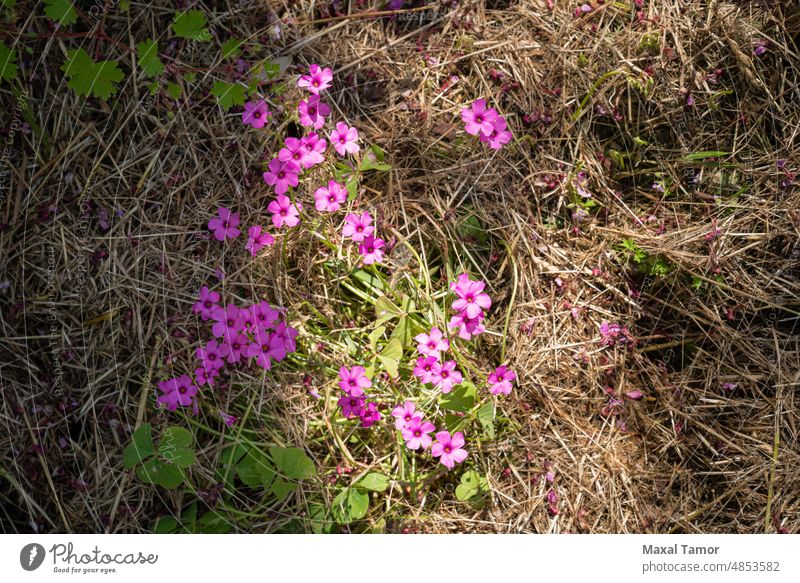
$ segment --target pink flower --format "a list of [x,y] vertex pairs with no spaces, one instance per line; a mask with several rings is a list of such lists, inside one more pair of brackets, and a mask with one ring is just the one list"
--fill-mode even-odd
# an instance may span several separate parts
[[250,251],[252,257],[256,257],[259,250],[266,246],[273,244],[275,240],[273,236],[265,231],[262,234],[262,227],[258,225],[248,228],[248,241],[245,247],[246,250]]
[[492,133],[488,135],[481,133],[479,135],[480,142],[488,143],[490,148],[498,150],[511,141],[512,137],[512,133],[507,130],[507,121],[501,116],[497,118],[494,124]]
[[232,239],[238,237],[240,231],[236,228],[239,224],[239,213],[231,213],[230,209],[223,207],[218,207],[218,218],[212,218],[208,224],[208,228],[214,232],[215,239],[219,241],[223,241],[228,238]]
[[322,69],[318,64],[311,64],[309,68],[309,74],[301,76],[297,84],[298,88],[305,88],[313,94],[318,95],[320,91],[328,89],[331,85],[333,77],[332,70],[329,68]]
[[310,95],[307,100],[301,101],[298,107],[299,117],[300,124],[307,127],[312,127],[319,130],[325,123],[325,119],[331,112],[330,107],[325,103],[321,101],[317,95]]
[[220,410],[220,414],[224,422],[227,427],[231,427],[238,422],[238,418],[232,415],[226,413]]
[[190,375],[182,375],[182,376],[160,382],[158,388],[163,394],[157,398],[157,402],[161,405],[165,405],[168,410],[172,411],[176,410],[178,406],[185,407],[195,404],[194,400],[199,388],[193,383]]
[[462,312],[451,317],[448,327],[452,330],[457,330],[458,336],[465,340],[470,340],[474,335],[478,335],[485,332],[485,327],[482,322],[484,315],[482,312],[477,318],[467,318],[464,312]]
[[218,303],[220,299],[219,293],[209,290],[208,286],[204,286],[200,289],[198,301],[193,305],[193,312],[199,314],[203,321],[207,321],[211,316],[214,309],[218,307]]
[[373,383],[365,376],[365,368],[361,366],[355,366],[349,370],[343,366],[339,372],[340,380],[339,385],[342,390],[349,395],[356,397],[364,396],[364,389],[371,387]]
[[244,355],[249,358],[256,358],[256,364],[267,371],[271,368],[271,358],[273,351],[272,333],[267,328],[257,327],[253,334],[253,340],[245,347]]
[[360,427],[366,428],[370,427],[382,418],[381,414],[378,410],[377,404],[373,402],[368,402],[360,414]]
[[294,163],[298,167],[307,167],[303,162],[308,155],[308,144],[301,139],[291,137],[287,137],[284,143],[284,147],[279,151],[278,160],[285,163],[290,162]]
[[417,349],[420,354],[428,356],[434,356],[438,360],[440,353],[449,350],[449,340],[445,338],[443,334],[437,327],[433,327],[428,334],[424,333],[418,334],[415,338],[418,344]]
[[327,146],[327,142],[324,138],[320,138],[315,132],[310,132],[309,134],[300,139],[306,149],[306,153],[302,162],[302,166],[305,168],[310,168],[324,161],[324,153]]
[[240,332],[238,333],[228,333],[226,336],[226,343],[222,346],[228,346],[229,350],[227,361],[232,364],[239,362],[243,356],[246,356],[247,349],[250,343],[250,340],[246,334]]
[[465,131],[471,135],[477,135],[482,134],[487,136],[491,135],[494,130],[494,124],[498,117],[496,110],[492,109],[486,109],[486,100],[480,99],[473,102],[471,108],[462,108],[461,115],[462,120],[465,124]]
[[348,214],[345,218],[345,224],[342,233],[344,237],[348,237],[357,242],[363,242],[365,238],[371,236],[374,232],[374,226],[371,225],[372,218],[367,211],[359,215],[352,213]]
[[395,427],[402,430],[405,427],[415,418],[421,419],[423,414],[419,412],[415,412],[415,404],[411,401],[405,401],[404,405],[398,405],[392,410],[391,414],[395,419]]
[[236,333],[242,329],[244,324],[239,308],[232,304],[227,304],[224,308],[219,306],[212,312],[211,317],[215,322],[212,327],[212,334],[216,337],[223,337],[232,333]]
[[336,123],[336,129],[331,132],[330,136],[330,140],[334,147],[337,153],[341,156],[357,153],[360,149],[357,143],[358,137],[358,130],[353,127],[349,127],[343,122]]
[[210,386],[215,386],[215,380],[220,374],[219,369],[211,368],[206,369],[201,366],[195,369],[194,374],[196,385],[201,386],[207,384]]
[[346,395],[338,399],[338,404],[342,409],[342,415],[347,418],[355,416],[360,416],[364,408],[365,398]]
[[359,244],[359,252],[363,257],[363,261],[365,265],[368,265],[379,262],[383,259],[383,252],[382,250],[385,245],[385,240],[368,236]]
[[476,318],[491,307],[491,300],[487,294],[483,292],[485,285],[483,281],[472,281],[465,273],[458,277],[457,283],[451,284],[451,288],[459,298],[453,302],[452,307],[455,311],[464,313],[467,318]]
[[431,375],[431,383],[443,393],[448,393],[452,391],[453,387],[459,384],[463,381],[463,377],[461,373],[455,369],[456,365],[456,361],[448,361],[442,364],[437,362],[433,367]]
[[432,443],[431,452],[432,457],[439,457],[441,463],[451,470],[456,464],[464,461],[469,454],[463,447],[465,443],[464,437],[461,432],[454,433],[452,437],[448,431],[441,431],[435,434],[437,442]]
[[321,212],[336,212],[347,199],[347,193],[344,186],[335,181],[330,180],[327,187],[321,187],[316,190],[314,194],[316,209]]
[[257,328],[272,328],[278,322],[280,317],[279,312],[271,307],[269,303],[265,301],[262,301],[253,305],[249,308],[253,325]]
[[269,162],[268,171],[263,173],[263,178],[266,184],[274,186],[276,194],[281,195],[288,191],[289,186],[296,187],[299,181],[298,174],[300,167],[291,160],[283,162],[277,158],[275,158]]
[[400,430],[408,448],[412,450],[422,449],[426,449],[432,444],[432,437],[428,434],[436,430],[435,425],[429,422],[424,420],[420,417],[415,417],[405,426]]
[[421,356],[417,361],[413,373],[417,377],[418,377],[423,384],[427,384],[432,382],[432,375],[433,369],[438,362],[437,356]]
[[276,326],[270,342],[270,353],[276,361],[280,361],[284,359],[287,354],[296,351],[296,339],[298,335],[298,331],[284,322],[281,322]]
[[276,199],[269,203],[267,208],[272,214],[272,221],[276,228],[280,228],[284,226],[291,227],[295,226],[300,223],[299,214],[302,210],[302,205],[300,202],[294,203],[284,194],[280,194]]
[[489,387],[491,394],[496,395],[500,394],[509,395],[512,389],[512,383],[517,377],[516,373],[504,365],[498,367],[489,375],[488,380]]
[[211,340],[203,347],[198,347],[195,352],[195,356],[200,362],[205,371],[218,370],[224,366],[224,360],[228,355],[230,351],[230,347],[226,344],[220,344],[215,340]]
[[242,120],[245,125],[251,125],[253,128],[258,129],[263,128],[271,114],[267,105],[262,99],[258,101],[250,101],[244,105],[244,110],[242,114]]

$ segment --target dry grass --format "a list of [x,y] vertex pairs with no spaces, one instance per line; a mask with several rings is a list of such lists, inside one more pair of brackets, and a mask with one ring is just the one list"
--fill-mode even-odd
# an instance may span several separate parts
[[[480,510],[454,499],[454,477],[435,474],[415,498],[399,482],[372,507],[367,527],[395,532],[800,532],[800,452],[798,448],[800,195],[784,172],[799,168],[798,16],[786,17],[786,3],[646,1],[644,20],[610,2],[577,19],[573,3],[515,0],[442,2],[392,18],[368,16],[369,3],[351,2],[346,19],[325,13],[326,1],[270,2],[278,16],[293,19],[276,41],[263,4],[221,3],[204,8],[222,42],[231,35],[265,43],[250,58],[279,55],[299,67],[314,61],[333,67],[338,79],[330,100],[336,113],[385,150],[393,169],[364,183],[357,203],[376,212],[382,228],[398,241],[387,263],[398,286],[423,270],[402,241],[425,255],[435,290],[446,286],[439,270],[466,268],[485,277],[495,301],[487,337],[473,357],[484,362],[508,360],[521,376],[517,390],[501,406],[497,440],[481,441],[470,462],[490,479],[490,501]],[[238,116],[222,114],[207,94],[211,81],[231,73],[218,59],[218,42],[179,44],[170,55],[180,69],[198,68],[195,82],[180,81],[191,96],[176,103],[162,94],[149,111],[141,106],[148,93],[128,51],[91,34],[75,39],[49,34],[38,14],[31,30],[43,32],[23,77],[27,101],[44,135],[16,133],[1,203],[0,266],[11,287],[0,291],[2,428],[0,435],[2,522],[6,531],[138,532],[151,529],[153,517],[178,512],[197,497],[144,487],[119,462],[133,427],[156,416],[149,400],[155,382],[183,363],[197,344],[200,324],[188,314],[197,289],[223,267],[228,297],[265,297],[288,308],[302,335],[298,358],[269,377],[246,377],[204,402],[200,417],[186,421],[203,437],[191,483],[201,491],[213,488],[215,461],[223,444],[217,409],[238,413],[250,440],[305,446],[328,478],[340,464],[358,472],[396,464],[388,431],[365,446],[334,437],[333,406],[309,398],[305,381],[332,395],[332,372],[346,355],[342,338],[364,332],[370,310],[349,313],[338,265],[349,260],[298,229],[255,262],[206,238],[204,227],[217,205],[236,206],[245,225],[264,220],[270,194],[260,180],[260,162],[280,144],[286,125],[269,134],[243,131]],[[118,99],[85,101],[68,92],[59,69],[66,48],[80,46],[119,59],[127,77]],[[330,500],[335,492],[329,478],[275,507],[251,492],[240,492],[228,503],[235,528],[256,532],[284,529],[310,499]],[[485,97],[507,116],[517,139],[514,145],[491,155],[459,130],[458,111],[476,97]],[[170,11],[133,4],[129,13],[112,10],[103,19],[104,32],[128,46],[168,27]],[[575,225],[568,177],[583,169],[599,206],[590,219]],[[645,275],[618,249],[625,238],[671,267],[666,275]],[[636,345],[601,347],[598,329],[603,320],[628,326]],[[645,395],[609,415],[607,386],[618,395],[637,389]],[[24,6],[0,34],[8,45],[26,24]],[[3,124],[16,114],[14,95],[2,85]],[[558,515],[548,513],[546,494],[552,487],[558,495]],[[475,242],[465,222],[476,220],[487,236]],[[98,208],[112,215],[108,231],[98,227]],[[718,158],[691,160],[693,153],[724,152]],[[753,43],[768,41],[766,54],[756,57]],[[650,187],[655,181],[669,186],[668,197]]]

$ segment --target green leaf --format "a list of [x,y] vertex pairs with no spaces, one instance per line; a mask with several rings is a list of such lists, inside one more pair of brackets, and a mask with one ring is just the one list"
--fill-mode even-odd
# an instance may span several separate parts
[[46,7],[45,12],[46,16],[57,23],[63,26],[72,24],[77,21],[77,15],[71,0],[45,0]]
[[279,501],[282,500],[297,488],[297,483],[292,482],[288,482],[279,477],[274,480],[269,490],[276,496]]
[[439,398],[439,403],[441,407],[452,411],[465,412],[469,411],[475,405],[477,392],[475,386],[470,382],[464,382],[454,388],[450,393],[442,394]]
[[230,38],[223,44],[221,49],[222,55],[222,60],[229,59],[233,59],[237,57],[241,54],[241,47],[244,42],[235,38]]
[[175,35],[179,37],[191,40],[205,42],[211,40],[211,36],[206,26],[207,20],[203,12],[199,10],[190,10],[177,13],[171,27]]
[[458,499],[462,501],[468,501],[484,493],[488,490],[488,481],[486,477],[479,474],[478,472],[470,470],[465,472],[462,476],[461,482],[456,488],[455,492]]
[[248,449],[246,456],[236,466],[237,473],[244,484],[252,488],[261,487],[267,488],[271,485],[275,478],[275,472],[266,455],[266,454],[254,447]]
[[400,340],[396,338],[392,338],[386,345],[378,356],[378,359],[388,374],[393,378],[397,378],[399,375],[398,367],[403,354],[403,346]]
[[246,86],[236,83],[229,83],[221,81],[216,81],[211,90],[211,94],[215,96],[219,105],[226,111],[234,105],[244,105],[246,96]]
[[187,468],[194,464],[196,460],[194,450],[186,448],[181,448],[169,452],[163,456],[164,460],[181,468]]
[[173,449],[180,448],[186,448],[192,445],[193,441],[193,436],[191,432],[184,428],[179,426],[168,426],[162,436],[159,446],[160,451],[164,448],[169,448]]
[[126,468],[131,468],[145,459],[155,454],[155,449],[152,437],[152,428],[150,424],[143,424],[136,429],[132,435],[132,441],[125,449],[123,453],[123,466]]
[[402,316],[398,321],[392,333],[390,340],[395,340],[399,341],[402,347],[405,348],[411,345],[412,339],[414,335],[412,325],[410,321],[406,316]]
[[16,64],[16,53],[11,49],[7,47],[4,43],[0,42],[0,81],[10,81],[17,76],[18,68]]
[[375,303],[375,314],[377,318],[376,324],[381,324],[392,319],[401,317],[403,314],[402,310],[384,295],[378,297]]
[[68,86],[75,91],[77,95],[89,96],[93,95],[102,99],[107,99],[117,91],[116,84],[125,77],[115,61],[104,61],[94,62],[83,48],[67,50],[68,57],[66,62],[62,65],[61,69],[69,79]]
[[137,468],[136,474],[142,482],[160,485],[168,489],[173,489],[179,486],[183,482],[185,475],[182,469],[174,465],[166,464],[160,461],[156,458],[151,458]]
[[378,341],[382,338],[385,331],[385,326],[379,326],[368,335],[369,340],[369,344],[372,351],[376,351]]
[[694,152],[689,154],[684,157],[684,161],[692,162],[695,161],[700,161],[704,160],[708,158],[719,158],[728,156],[730,154],[728,152],[720,151],[700,151],[698,152]]
[[352,175],[346,180],[345,185],[346,190],[350,199],[356,198],[358,191],[358,175]]
[[308,520],[311,526],[311,531],[315,534],[327,534],[335,532],[336,528],[336,523],[330,519],[326,508],[321,504],[313,503],[309,505]]
[[280,64],[276,62],[265,62],[264,65],[264,70],[266,78],[270,80],[277,78],[280,73]]
[[495,408],[493,402],[487,402],[478,409],[477,414],[477,418],[483,429],[485,436],[493,440],[495,436],[494,423]]
[[370,170],[387,171],[391,169],[390,165],[384,163],[384,151],[376,145],[373,145],[363,155],[359,168],[362,171]]
[[174,517],[170,516],[163,516],[158,518],[156,522],[153,527],[153,534],[166,534],[171,533],[176,530],[178,526],[178,522]]
[[185,474],[183,470],[175,465],[161,464],[160,471],[159,469],[160,477],[159,484],[165,488],[170,489],[174,489],[181,485],[185,478]]
[[316,469],[313,462],[305,453],[301,448],[292,448],[270,447],[270,454],[279,472],[285,477],[298,480],[303,479],[310,478],[316,475]]
[[349,488],[342,491],[333,501],[331,510],[332,516],[337,523],[344,524],[348,524],[355,520],[361,519],[367,514],[369,506],[369,495],[357,488]]
[[10,10],[14,8],[16,4],[16,0],[0,0],[0,5]]
[[175,100],[179,99],[182,93],[182,89],[180,85],[174,82],[170,82],[167,86],[167,91],[170,96]]
[[148,76],[153,77],[161,75],[164,70],[164,65],[158,55],[158,46],[155,40],[149,39],[146,41],[141,42],[136,45],[139,66]]
[[385,491],[389,486],[389,479],[385,474],[374,472],[369,472],[357,481],[353,486],[372,491],[381,492]]

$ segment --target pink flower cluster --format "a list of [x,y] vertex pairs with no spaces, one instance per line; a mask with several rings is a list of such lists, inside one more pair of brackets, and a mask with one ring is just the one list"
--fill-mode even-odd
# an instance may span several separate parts
[[422,355],[417,360],[413,373],[424,384],[431,384],[443,393],[449,393],[456,386],[463,382],[463,376],[456,368],[456,362],[452,360],[440,363],[441,353],[447,351],[450,346],[449,341],[437,327],[433,327],[428,333],[418,334],[415,338],[418,352]]
[[343,237],[351,239],[359,244],[358,250],[363,259],[364,264],[368,265],[381,262],[384,254],[383,250],[386,244],[384,240],[374,236],[375,228],[372,224],[372,217],[367,211],[360,214],[350,213],[345,218],[345,224],[342,231]]
[[485,330],[483,323],[486,312],[491,306],[491,299],[484,291],[485,283],[481,281],[474,281],[469,278],[468,274],[464,273],[459,275],[456,281],[451,283],[450,287],[457,297],[452,304],[452,308],[456,313],[451,319],[448,325],[451,330],[457,331],[459,337],[465,340],[469,340],[475,335],[482,334]]
[[[239,213],[234,213],[229,209],[225,207],[219,207],[217,213],[218,216],[211,219],[208,224],[208,227],[214,234],[215,239],[222,242],[228,239],[233,239],[238,237],[240,233],[238,228],[240,221]],[[264,247],[273,244],[275,240],[272,235],[263,230],[263,227],[256,225],[248,228],[248,240],[244,248],[251,253],[252,257],[256,257],[257,253]]]
[[342,415],[346,418],[359,417],[361,427],[368,428],[381,419],[382,415],[378,410],[377,403],[368,400],[365,390],[372,387],[372,382],[366,375],[366,369],[361,366],[355,366],[350,369],[341,366],[339,373],[340,380],[339,387],[346,393],[338,400],[338,404],[342,409]]
[[465,125],[465,131],[471,135],[478,136],[481,142],[489,145],[491,149],[500,149],[512,140],[512,133],[507,128],[507,121],[493,108],[487,108],[486,100],[478,99],[470,107],[461,109],[461,118]]
[[412,450],[426,450],[430,448],[432,457],[438,457],[440,462],[449,469],[453,468],[455,464],[463,462],[469,454],[464,448],[465,440],[462,432],[457,432],[451,436],[448,431],[440,431],[435,434],[436,442],[429,434],[437,430],[434,424],[425,420],[421,412],[417,411],[415,403],[407,400],[403,405],[399,405],[393,409],[391,414],[395,419],[395,428],[400,431],[407,447]]
[[613,346],[616,344],[635,344],[635,340],[626,327],[603,320],[600,325],[600,332],[601,338],[599,343],[603,346]]
[[201,385],[213,386],[225,366],[253,362],[265,369],[271,369],[273,359],[277,363],[296,350],[296,338],[299,332],[287,324],[282,313],[265,301],[241,308],[233,304],[221,305],[219,293],[204,286],[200,290],[198,299],[191,310],[204,321],[213,321],[211,334],[215,337],[196,349],[195,353],[199,366],[194,370],[193,377],[187,374],[160,382],[158,387],[162,394],[157,399],[158,404],[173,412],[179,407],[192,406],[195,413],[199,410],[196,399]]

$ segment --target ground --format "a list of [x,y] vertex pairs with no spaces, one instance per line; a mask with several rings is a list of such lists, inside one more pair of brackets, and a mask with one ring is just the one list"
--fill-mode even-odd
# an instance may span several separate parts
[[[161,530],[276,532],[796,533],[800,531],[798,388],[800,384],[800,235],[798,41],[800,21],[783,2],[567,2],[560,0],[401,2],[344,1],[208,2],[191,4],[207,17],[208,40],[181,39],[172,28],[174,5],[125,3],[79,4],[75,22],[57,28],[38,2],[20,0],[3,11],[0,40],[17,53],[18,75],[0,85],[5,133],[0,218],[0,374],[3,398],[0,435],[2,522],[5,532],[147,532]],[[399,382],[376,370],[374,395],[385,418],[367,430],[337,413],[339,366],[361,364],[385,301],[399,311],[379,345],[405,320],[410,332],[447,323],[448,285],[462,271],[484,281],[493,302],[483,336],[463,345],[458,364],[476,378],[505,363],[519,375],[507,397],[483,394],[462,420],[471,453],[451,472],[421,454],[408,456],[387,417],[400,396],[419,398],[434,410],[439,401],[408,380],[413,347],[405,349]],[[382,265],[365,268],[339,234],[342,219],[316,220],[310,182],[298,189],[310,218],[253,259],[239,244],[216,242],[205,227],[221,205],[239,211],[243,225],[270,224],[266,206],[275,196],[260,175],[288,135],[298,135],[293,109],[303,94],[294,81],[313,63],[332,68],[336,79],[327,96],[335,118],[358,128],[363,148],[378,146],[389,169],[364,172],[348,205],[372,213],[390,248]],[[270,370],[242,369],[215,388],[202,388],[198,414],[155,408],[158,382],[192,370],[191,358],[209,329],[191,310],[202,285],[214,287],[233,303],[267,299],[299,332],[296,352]],[[148,484],[123,463],[123,451],[144,422],[159,436],[171,425],[190,430],[196,461],[176,490]],[[232,476],[231,452],[237,444],[274,455],[273,447],[298,447],[314,468],[280,494]],[[61,67],[77,47],[96,61],[114,60],[124,74],[111,96],[77,95]],[[465,134],[459,111],[481,97],[508,119],[514,140],[498,151]],[[260,132],[242,125],[240,103],[224,110],[212,92],[215,81],[249,84],[268,101],[275,119]],[[150,76],[138,65],[135,45],[154,37],[165,70]],[[351,487],[373,472],[388,479],[372,489]],[[243,41],[240,55],[227,59],[222,45],[232,37]],[[341,501],[352,494],[357,519],[342,518]],[[489,419],[476,418],[479,405],[491,403]],[[456,490],[474,478],[475,496]],[[238,417],[229,428],[221,414]]]

